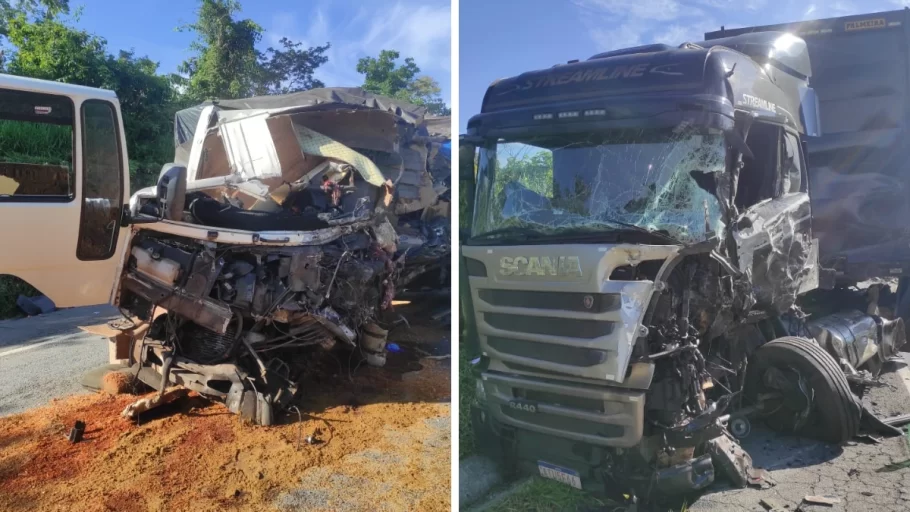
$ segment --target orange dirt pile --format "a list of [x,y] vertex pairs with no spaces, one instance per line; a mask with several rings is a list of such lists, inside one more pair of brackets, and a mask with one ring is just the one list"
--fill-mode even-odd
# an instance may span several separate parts
[[108,394],[115,395],[126,393],[132,389],[134,380],[131,376],[123,372],[108,372],[102,379],[102,391]]
[[[300,410],[304,420],[298,423],[296,412],[282,418],[282,425],[262,427],[247,424],[221,406],[194,395],[162,410],[145,413],[138,425],[118,416],[137,396],[103,394],[74,396],[22,414],[0,419],[0,511],[135,511],[386,510],[450,510],[449,366],[445,363],[423,360],[420,372],[400,374],[388,369],[358,368],[352,381],[345,375],[304,389]],[[87,423],[84,441],[71,445],[66,436],[77,419]],[[305,438],[313,434],[318,441],[310,445]]]

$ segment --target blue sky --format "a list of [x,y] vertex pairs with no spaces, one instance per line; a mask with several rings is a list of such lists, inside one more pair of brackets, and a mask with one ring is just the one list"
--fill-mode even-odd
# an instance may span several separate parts
[[686,41],[701,41],[705,32],[719,29],[721,25],[731,28],[788,22],[898,9],[910,4],[910,0],[572,0],[523,0],[520,10],[511,2],[496,2],[488,0],[460,0],[460,50],[459,129],[463,132],[469,118],[479,112],[484,92],[492,81],[575,59],[585,59],[598,52],[650,43],[680,44]]
[[[261,47],[276,46],[282,36],[314,46],[330,42],[329,62],[317,71],[317,76],[329,86],[356,86],[362,84],[362,76],[355,72],[357,60],[365,56],[375,56],[383,49],[396,49],[405,57],[414,57],[422,72],[436,79],[442,88],[444,99],[450,103],[450,8],[448,0],[397,0],[369,1],[347,0],[241,0],[243,10],[240,16],[253,19],[265,29]],[[198,3],[194,1],[134,0],[127,6],[121,0],[71,0],[71,7],[82,6],[83,10],[77,25],[106,38],[111,52],[133,48],[140,55],[146,54],[160,63],[162,72],[173,72],[187,56],[192,34],[176,32],[176,27],[193,21]]]

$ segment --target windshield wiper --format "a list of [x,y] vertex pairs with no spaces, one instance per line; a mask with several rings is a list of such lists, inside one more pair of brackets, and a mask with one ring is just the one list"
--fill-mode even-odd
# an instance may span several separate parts
[[643,227],[633,224],[609,219],[604,221],[605,222],[616,225],[623,228],[625,230],[651,235],[662,239],[673,244],[681,244],[682,242],[667,234],[657,231],[653,231]]
[[507,238],[514,236],[524,240],[542,237],[546,235],[538,229],[526,226],[511,226],[493,230],[482,234],[470,237],[470,240],[475,241],[486,240],[498,238]]

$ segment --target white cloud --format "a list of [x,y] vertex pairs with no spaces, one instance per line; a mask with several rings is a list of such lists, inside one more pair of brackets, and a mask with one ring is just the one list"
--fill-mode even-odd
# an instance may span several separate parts
[[[849,15],[864,12],[888,9],[881,5],[874,8],[867,4],[856,7],[861,3],[854,0],[828,0],[824,2],[812,1],[808,5],[796,3],[791,0],[571,0],[591,39],[600,51],[653,43],[680,44],[685,41],[701,41],[705,32],[717,30],[723,25],[729,28]],[[910,0],[877,0],[878,4],[890,3],[901,6],[910,6]]]
[[415,0],[399,0],[393,4],[365,2],[352,14],[352,9],[342,8],[334,12],[329,4],[324,4],[311,11],[308,24],[301,32],[296,15],[287,12],[275,16],[267,35],[272,44],[285,37],[295,41],[301,41],[307,46],[321,45],[330,42],[332,46],[327,52],[328,62],[317,70],[316,76],[329,86],[358,86],[364,78],[356,71],[357,60],[367,56],[377,56],[381,50],[397,50],[403,58],[412,57],[421,69],[421,74],[431,75],[443,88],[445,101],[450,102],[450,6],[448,1],[430,2]]
[[648,20],[672,20],[678,16],[680,9],[679,3],[675,0],[572,0],[577,6],[595,12]]
[[637,46],[642,44],[641,35],[638,24],[632,23],[626,23],[612,29],[600,27],[593,27],[588,31],[597,46],[597,49],[603,51]]

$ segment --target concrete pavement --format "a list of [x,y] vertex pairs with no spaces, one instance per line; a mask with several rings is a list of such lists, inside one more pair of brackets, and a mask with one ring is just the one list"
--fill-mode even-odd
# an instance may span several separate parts
[[85,391],[79,383],[84,372],[108,363],[108,351],[107,340],[99,336],[82,332],[78,327],[101,324],[120,316],[116,309],[107,304],[59,311],[50,314],[15,320],[0,321],[0,416],[18,413],[30,408],[46,404],[51,399]]

